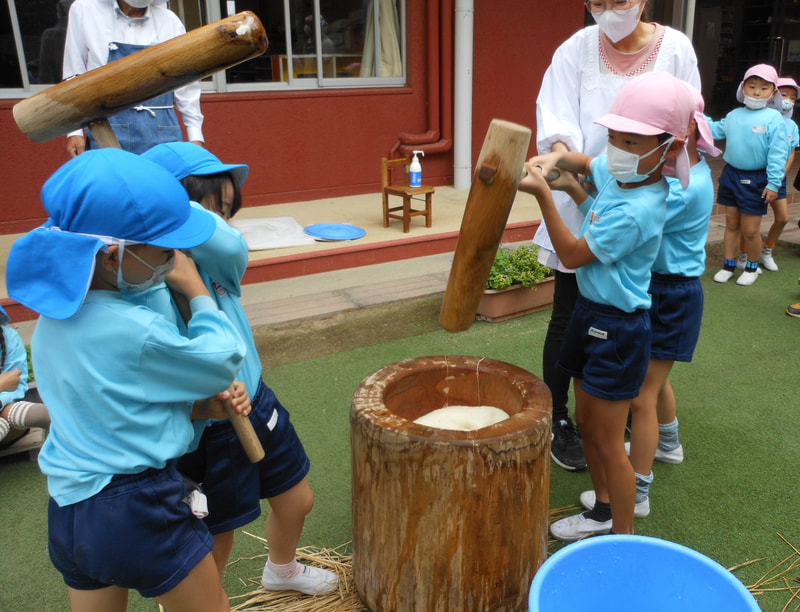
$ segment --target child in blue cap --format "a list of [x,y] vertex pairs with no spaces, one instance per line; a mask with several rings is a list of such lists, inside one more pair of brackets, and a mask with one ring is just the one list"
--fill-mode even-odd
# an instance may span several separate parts
[[241,207],[241,188],[249,174],[247,165],[224,164],[210,152],[192,143],[177,142],[157,145],[141,156],[161,165],[182,182],[192,201],[215,213],[216,229],[212,238],[189,252],[216,303],[235,325],[248,347],[244,365],[238,377],[245,383],[252,402],[251,421],[267,454],[257,465],[251,464],[237,440],[230,421],[214,423],[204,432],[199,449],[179,459],[178,468],[189,477],[201,483],[209,502],[209,515],[205,520],[215,540],[213,553],[221,575],[227,562],[233,543],[235,528],[248,524],[260,515],[260,499],[268,499],[271,509],[264,526],[269,548],[269,556],[262,573],[262,585],[269,590],[293,590],[312,595],[328,595],[336,590],[338,578],[326,569],[299,564],[295,555],[306,517],[313,507],[314,498],[307,477],[310,467],[309,459],[285,409],[261,377],[263,370],[247,316],[240,302],[241,284],[248,262],[248,247],[240,232],[226,223]]
[[[35,390],[28,394],[28,374],[27,351],[17,331],[10,325],[10,319],[5,309],[0,306],[0,325],[2,329],[0,336],[0,450],[15,443],[25,435],[29,427],[49,428],[49,417],[43,404],[26,400],[35,396]],[[20,430],[9,436],[11,429]]]
[[[50,557],[67,584],[73,610],[126,610],[129,588],[175,612],[224,611],[230,608],[210,551],[213,541],[204,524],[184,500],[189,491],[173,460],[195,447],[209,418],[225,419],[224,400],[231,400],[236,410],[247,414],[250,402],[242,387],[227,392],[241,366],[246,349],[231,322],[216,307],[190,260],[175,249],[193,248],[209,239],[215,226],[206,213],[193,209],[180,183],[157,165],[118,149],[99,149],[70,160],[46,181],[41,196],[49,217],[46,223],[15,241],[7,261],[8,296],[41,314],[30,344],[38,388],[52,418],[50,433],[39,455],[39,466],[47,478],[50,497],[48,517]],[[170,320],[125,298],[165,280],[173,290],[185,296],[192,310],[187,335],[181,335]]]

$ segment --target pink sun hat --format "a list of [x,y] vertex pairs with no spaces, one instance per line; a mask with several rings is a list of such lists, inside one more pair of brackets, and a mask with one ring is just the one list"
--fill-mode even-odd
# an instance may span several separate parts
[[594,122],[615,131],[651,136],[667,133],[681,139],[686,137],[687,131],[694,105],[684,82],[667,72],[659,71],[644,74],[633,79],[621,89],[608,113]]
[[790,87],[794,88],[799,98],[800,98],[800,87],[793,78],[789,77],[780,77],[777,82],[777,86],[779,89],[783,87]]
[[744,99],[743,87],[745,82],[751,77],[755,76],[773,84],[776,89],[774,94],[769,103],[770,108],[779,108],[781,97],[779,91],[777,90],[779,77],[775,68],[768,64],[758,64],[748,69],[738,87],[736,97],[738,102],[743,103]]
[[723,152],[715,146],[712,133],[704,114],[704,99],[699,91],[687,83],[686,85],[694,102],[694,111],[693,116],[696,122],[698,135],[696,144],[697,149],[712,156],[717,157]]
[[[609,112],[595,121],[599,125],[621,132],[652,136],[667,133],[682,140],[686,138],[689,126],[695,107],[692,97],[685,83],[668,72],[658,71],[644,74],[631,80],[620,90]],[[682,152],[670,166],[674,166],[674,173],[684,188],[688,186],[690,170],[687,156]]]

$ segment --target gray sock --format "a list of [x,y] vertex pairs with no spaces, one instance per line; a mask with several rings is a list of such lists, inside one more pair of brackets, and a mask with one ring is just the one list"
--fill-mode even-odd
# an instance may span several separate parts
[[672,423],[666,424],[659,424],[659,435],[658,448],[663,451],[672,451],[680,446],[678,430],[678,422],[677,418]]
[[635,503],[641,503],[648,499],[649,493],[649,488],[654,479],[654,475],[651,470],[650,475],[644,476],[635,472],[636,482],[636,496]]
[[6,437],[10,430],[10,425],[8,421],[0,416],[0,440],[2,440]]
[[12,404],[7,414],[8,420],[13,427],[23,429],[31,427],[37,427],[49,429],[50,423],[49,414],[44,404],[40,403],[33,403],[25,401],[19,401]]

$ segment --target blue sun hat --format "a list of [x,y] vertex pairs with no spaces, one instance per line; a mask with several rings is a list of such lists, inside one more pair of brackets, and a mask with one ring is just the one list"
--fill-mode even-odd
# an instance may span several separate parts
[[0,325],[6,325],[10,323],[10,317],[2,306],[0,306]]
[[209,239],[215,230],[215,220],[205,212],[192,208],[183,186],[163,168],[134,154],[117,149],[105,148],[86,152],[64,164],[43,185],[41,198],[49,217],[45,224],[24,235],[13,244],[7,262],[6,280],[9,297],[48,318],[67,319],[80,309],[93,277],[97,252],[109,245],[122,243],[147,244],[163,248],[186,249],[196,247]]
[[240,190],[248,178],[249,166],[242,164],[224,164],[213,154],[201,146],[188,142],[172,142],[158,144],[140,155],[166,169],[176,178],[180,180],[190,175],[203,176],[229,172]]

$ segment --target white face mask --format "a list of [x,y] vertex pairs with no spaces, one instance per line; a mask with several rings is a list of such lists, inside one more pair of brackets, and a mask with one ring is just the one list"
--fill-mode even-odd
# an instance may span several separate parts
[[790,99],[782,99],[781,103],[780,112],[785,116],[790,116],[794,108],[795,103]]
[[643,2],[639,5],[617,13],[613,10],[606,10],[599,14],[592,13],[592,16],[602,32],[614,43],[616,43],[630,35],[636,28],[640,19],[640,14],[643,7]]
[[[609,143],[607,146],[607,165],[609,173],[620,183],[638,183],[643,181],[649,177],[664,161],[669,147],[675,139],[674,135],[667,140],[642,156],[620,149]],[[638,165],[641,160],[651,155],[661,147],[666,147],[657,165],[646,174],[638,174]]]
[[122,273],[122,262],[125,251],[123,242],[119,248],[119,265],[117,273],[117,286],[119,290],[131,293],[141,293],[150,289],[164,282],[165,278],[174,266],[174,257],[172,257],[166,262],[157,266],[153,266],[147,262],[130,250],[128,250],[128,254],[152,271],[151,277],[140,283],[130,283],[124,280]]
[[764,108],[768,105],[769,100],[765,98],[755,98],[744,94],[744,103],[746,107],[752,110],[759,110]]
[[153,0],[124,0],[126,4],[127,4],[134,8],[145,8],[152,4]]

